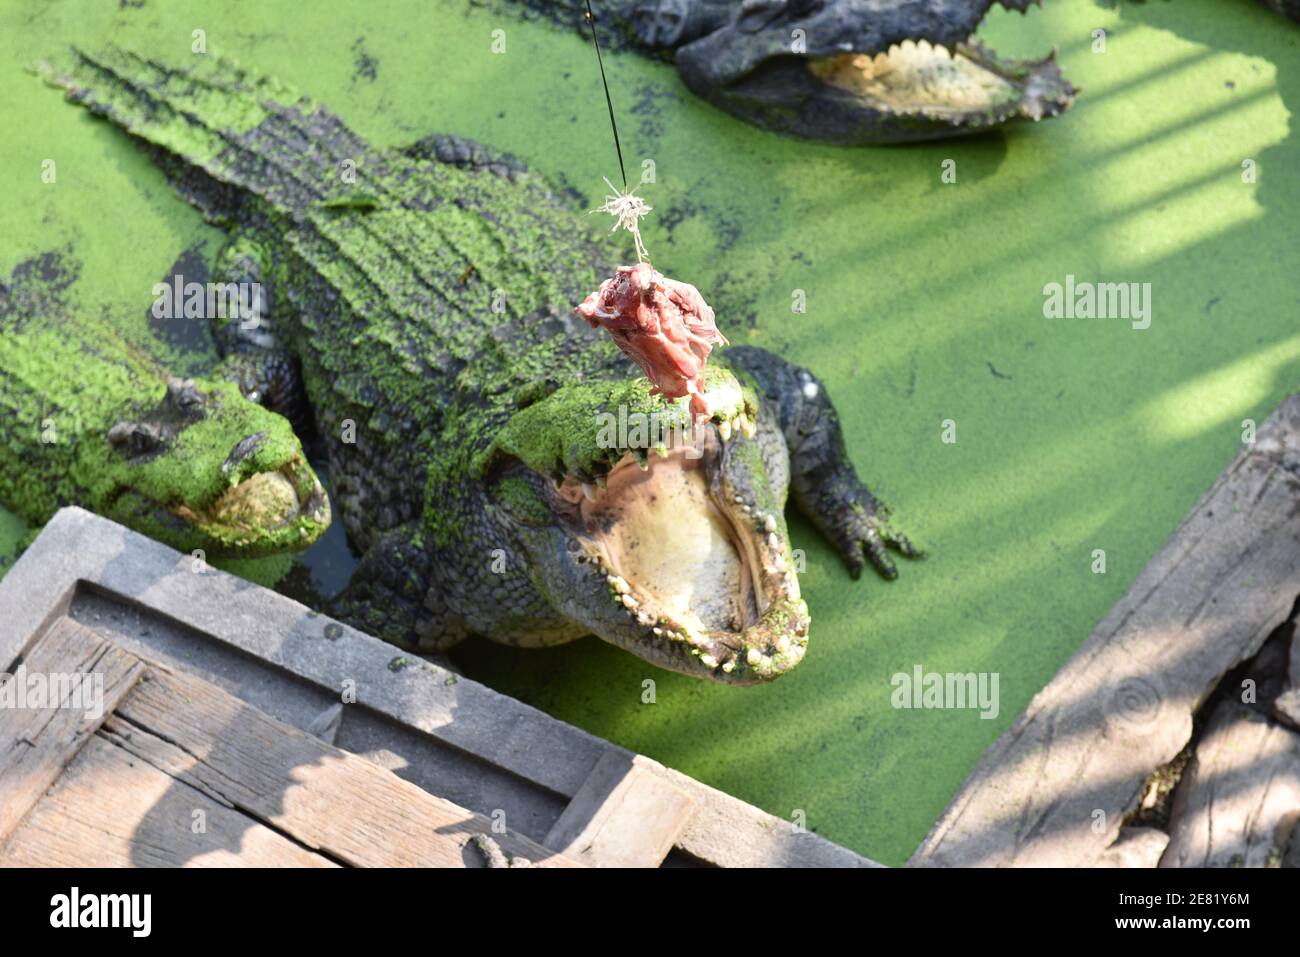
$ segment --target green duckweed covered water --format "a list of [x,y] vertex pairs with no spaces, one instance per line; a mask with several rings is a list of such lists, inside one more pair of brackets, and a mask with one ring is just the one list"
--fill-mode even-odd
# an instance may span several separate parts
[[[700,287],[731,340],[769,346],[820,373],[837,402],[858,469],[932,557],[903,568],[899,581],[851,580],[805,522],[791,524],[808,563],[802,582],[815,621],[807,660],[768,688],[717,687],[659,671],[594,639],[535,653],[471,642],[454,656],[471,676],[788,818],[799,809],[816,832],[892,865],[905,860],[984,750],[1085,638],[1240,445],[1243,419],[1261,419],[1300,379],[1300,270],[1300,150],[1290,132],[1300,95],[1300,29],[1247,0],[1103,5],[1070,0],[1027,15],[992,14],[981,36],[1004,54],[1031,55],[1059,45],[1066,74],[1085,91],[1065,117],[969,141],[901,148],[843,149],[778,138],[735,121],[689,95],[670,68],[632,55],[606,57],[632,176],[652,159],[657,181],[641,190],[655,210],[644,231],[657,268]],[[457,132],[514,152],[597,203],[616,170],[593,54],[581,37],[470,8],[462,1],[345,3],[6,0],[0,7],[2,59],[0,270],[44,249],[69,249],[83,264],[75,295],[85,304],[120,304],[125,335],[149,339],[150,288],[186,250],[209,253],[220,239],[122,136],[41,85],[22,66],[63,44],[103,39],[180,58],[202,28],[210,47],[277,74],[329,106],[375,143],[397,145],[437,131]],[[1081,281],[1152,283],[1152,326],[1139,332],[1123,321],[1044,319],[1042,288],[1071,274]],[[894,710],[890,677],[919,665],[928,671],[998,673],[1001,702],[994,720],[966,711]],[[25,529],[0,513],[0,573]],[[267,582],[285,572],[286,561],[239,564],[237,572]],[[957,184],[941,183],[943,160],[956,159]],[[1108,30],[1106,53],[1092,52],[1094,28]],[[199,362],[168,339],[179,368]],[[1106,574],[1093,574],[1094,549],[1106,550]],[[506,52],[492,53],[492,30],[505,30]],[[1257,183],[1241,180],[1246,159],[1256,161]],[[645,679],[655,680],[655,704],[643,703]],[[47,159],[56,161],[56,182],[41,181]],[[791,312],[796,289],[806,296],[807,312]],[[956,443],[942,441],[945,419],[955,423]]]

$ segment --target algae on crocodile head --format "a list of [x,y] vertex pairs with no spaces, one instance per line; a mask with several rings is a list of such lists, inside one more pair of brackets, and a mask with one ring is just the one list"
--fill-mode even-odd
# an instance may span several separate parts
[[74,309],[64,294],[76,270],[66,254],[45,254],[38,264],[22,263],[0,290],[0,416],[0,502],[34,525],[44,522],[61,506],[77,503],[178,548],[203,551],[206,557],[253,556],[303,548],[317,538],[330,523],[329,503],[287,421],[243,397],[233,384],[217,381],[173,379],[155,358],[121,338],[109,315]]

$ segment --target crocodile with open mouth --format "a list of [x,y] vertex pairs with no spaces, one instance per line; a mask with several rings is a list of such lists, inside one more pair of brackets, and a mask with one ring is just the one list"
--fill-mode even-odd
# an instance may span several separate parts
[[[330,460],[334,505],[362,559],[335,613],[382,637],[433,651],[473,633],[518,646],[547,646],[594,634],[661,667],[713,680],[748,685],[783,675],[803,658],[810,630],[783,511],[788,493],[837,548],[855,576],[870,562],[888,578],[897,574],[889,553],[918,554],[855,475],[827,392],[812,374],[758,348],[732,347],[705,369],[703,388],[711,418],[697,426],[685,399],[659,396],[609,339],[573,309],[609,273],[617,252],[564,197],[514,159],[457,137],[430,136],[403,150],[375,149],[334,115],[281,83],[209,54],[179,69],[135,53],[74,51],[66,63],[39,69],[71,98],[137,137],[190,201],[232,232],[225,272],[230,281],[262,281],[270,288],[262,344],[244,343],[244,360],[261,352],[269,369],[284,370],[291,354]],[[257,389],[245,361],[241,382]]]
[[[973,37],[992,5],[1023,12],[1041,0],[606,0],[595,5],[597,22],[606,25],[616,43],[671,57],[688,88],[721,108],[759,126],[794,135],[846,145],[901,143],[973,134],[1019,119],[1037,120],[1058,115],[1070,106],[1077,91],[1061,74],[1053,53],[1037,61],[1001,58]],[[549,19],[582,28],[583,4],[550,0],[518,0]]]
[[329,501],[287,419],[246,398],[232,382],[198,382],[170,377],[156,359],[123,340],[109,317],[71,308],[63,295],[75,272],[63,253],[49,252],[18,264],[8,282],[0,282],[0,502],[34,525],[45,523],[59,507],[75,503],[183,550],[214,558],[253,557],[301,549],[318,539],[330,523]]

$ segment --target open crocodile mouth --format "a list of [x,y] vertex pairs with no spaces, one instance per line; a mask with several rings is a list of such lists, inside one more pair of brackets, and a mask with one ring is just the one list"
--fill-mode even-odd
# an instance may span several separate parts
[[992,125],[1017,115],[1036,120],[1059,113],[1070,105],[1076,90],[1062,78],[1053,56],[1041,61],[1003,61],[973,39],[949,49],[923,40],[906,40],[879,54],[849,53],[809,59],[808,70],[822,82],[859,100],[864,110],[901,116],[914,115],[970,125]]
[[[911,16],[909,4],[881,2],[872,8],[812,3],[820,9],[806,20],[788,22],[754,4],[757,12],[680,49],[676,60],[684,80],[695,92],[738,115],[790,133],[842,144],[894,143],[976,133],[1015,119],[1039,120],[1059,114],[1070,106],[1077,91],[1062,75],[1053,53],[1041,59],[1022,60],[1002,58],[974,38],[974,31],[992,3],[988,0],[965,0],[940,18]],[[1036,0],[1005,0],[999,5],[1022,12]],[[805,36],[802,47],[791,43],[792,27]]]
[[258,472],[227,488],[207,508],[197,511],[182,504],[175,507],[176,515],[215,537],[237,546],[247,546],[272,536],[277,536],[297,525],[300,537],[305,540],[311,536],[313,528],[329,521],[329,504],[326,492],[311,468],[302,460],[292,460],[277,470]]
[[802,659],[808,642],[809,617],[799,592],[783,516],[761,510],[757,495],[749,493],[741,471],[734,482],[725,464],[733,437],[753,435],[753,423],[743,417],[695,426],[689,440],[667,444],[657,453],[628,452],[592,483],[567,475],[556,486],[558,511],[595,575],[601,576],[622,620],[615,642],[664,667],[696,675],[707,669],[717,679],[741,684],[769,680],[793,668]]

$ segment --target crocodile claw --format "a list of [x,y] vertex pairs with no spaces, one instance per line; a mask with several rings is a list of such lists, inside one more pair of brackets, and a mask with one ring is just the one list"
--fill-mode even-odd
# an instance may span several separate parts
[[924,558],[924,552],[913,545],[907,537],[894,529],[889,520],[889,511],[867,493],[865,497],[867,501],[854,501],[835,528],[833,536],[834,542],[853,579],[859,579],[868,560],[884,579],[891,580],[898,578],[898,570],[890,554],[891,550],[908,559]]

